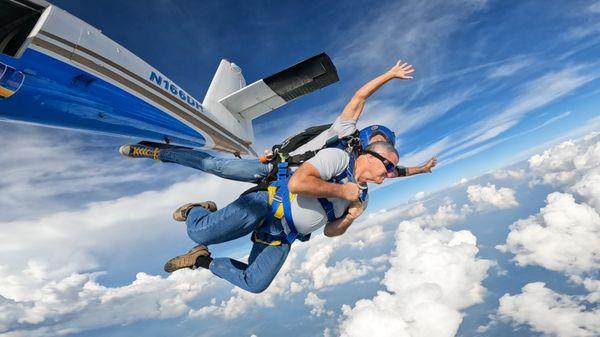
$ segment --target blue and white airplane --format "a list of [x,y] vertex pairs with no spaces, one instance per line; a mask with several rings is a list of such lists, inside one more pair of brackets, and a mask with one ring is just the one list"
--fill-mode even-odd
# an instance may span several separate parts
[[191,147],[212,149],[238,155],[257,155],[251,146],[254,140],[252,120],[279,107],[296,98],[338,81],[336,69],[327,54],[320,54],[275,74],[247,85],[239,67],[225,59],[220,64],[203,101],[199,101],[163,74],[123,47],[102,34],[99,30],[44,0],[0,0],[0,119],[50,126],[129,136],[144,140]]

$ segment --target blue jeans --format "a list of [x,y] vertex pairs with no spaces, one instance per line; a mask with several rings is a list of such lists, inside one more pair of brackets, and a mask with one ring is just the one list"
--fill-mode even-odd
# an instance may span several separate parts
[[256,183],[269,174],[271,168],[269,164],[262,163],[257,159],[230,159],[214,157],[208,153],[192,149],[176,148],[170,148],[166,149],[161,149],[158,154],[158,157],[161,161],[175,163],[203,171],[226,179],[247,182]]
[[[265,190],[241,196],[236,200],[224,208],[212,213],[202,207],[195,207],[190,210],[186,221],[188,236],[198,244],[209,245],[230,241],[247,235],[257,229],[278,236],[283,235],[281,224],[275,223],[268,226],[260,226],[270,210],[268,203],[268,194]],[[248,264],[228,258],[214,258],[209,267],[212,273],[249,292],[260,293],[268,287],[286,260],[291,246],[284,243],[280,246],[271,246],[260,243],[254,243],[248,260]]]

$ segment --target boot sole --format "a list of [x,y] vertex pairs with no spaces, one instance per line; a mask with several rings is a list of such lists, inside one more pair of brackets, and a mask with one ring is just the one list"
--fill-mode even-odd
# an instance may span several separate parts
[[211,201],[196,203],[189,203],[181,206],[175,210],[172,216],[175,221],[182,221],[182,222],[187,220],[187,216],[191,208],[199,206],[203,207],[211,212],[214,212],[218,209],[215,203]]
[[175,271],[180,269],[187,268],[195,269],[195,265],[196,259],[200,256],[210,256],[210,252],[208,251],[207,247],[202,245],[198,245],[191,250],[187,253],[182,255],[177,256],[168,261],[164,266],[165,272],[171,273]]

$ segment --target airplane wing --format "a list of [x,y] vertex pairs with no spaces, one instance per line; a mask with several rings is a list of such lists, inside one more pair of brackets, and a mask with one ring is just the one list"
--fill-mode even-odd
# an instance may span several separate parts
[[128,136],[138,139],[198,148],[206,148],[230,153],[257,155],[251,146],[254,140],[251,120],[300,96],[321,88],[338,80],[335,68],[327,55],[321,54],[246,86],[240,67],[226,60],[222,60],[202,103],[168,77],[122,46],[105,36],[102,32],[65,11],[43,0],[0,0],[0,119],[57,127]]

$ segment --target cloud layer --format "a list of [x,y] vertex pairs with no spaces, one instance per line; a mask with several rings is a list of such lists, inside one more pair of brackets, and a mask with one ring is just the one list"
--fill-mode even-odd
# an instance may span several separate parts
[[342,337],[371,335],[384,336],[454,336],[462,320],[461,310],[483,301],[485,290],[481,283],[487,275],[491,262],[477,257],[476,238],[468,231],[453,231],[440,227],[440,222],[445,223],[462,218],[460,214],[455,212],[456,207],[451,204],[442,206],[436,213],[423,215],[413,220],[405,221],[399,224],[395,235],[396,247],[390,259],[391,267],[386,273],[382,284],[386,287],[386,291],[379,291],[375,298],[359,300],[353,307],[347,306],[342,307],[344,318],[339,328]]

